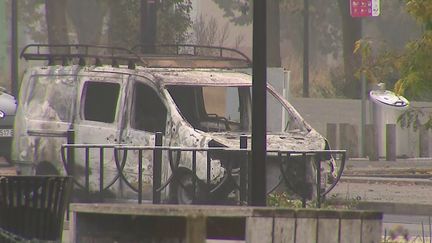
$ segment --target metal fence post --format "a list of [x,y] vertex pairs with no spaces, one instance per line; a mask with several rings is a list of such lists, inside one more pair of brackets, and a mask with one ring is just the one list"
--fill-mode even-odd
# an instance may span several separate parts
[[397,140],[396,128],[396,124],[386,124],[386,160],[389,161],[396,161],[396,151],[397,144],[396,138]]
[[316,169],[317,173],[316,178],[317,185],[316,189],[317,197],[316,201],[317,200],[316,204],[317,208],[320,208],[321,206],[321,154],[319,153],[317,153],[315,157]]
[[[306,153],[302,153],[302,158],[303,164],[302,162],[303,176],[303,181],[305,185],[307,184],[307,167],[306,162],[307,164],[307,158]],[[304,186],[302,193],[302,208],[306,208],[306,203],[308,190],[307,187],[308,186]]]
[[240,170],[240,202],[242,205],[249,200],[248,188],[247,183],[249,182],[248,177],[248,158],[247,145],[248,147],[247,140],[247,136],[245,135],[241,135],[240,138],[240,149],[243,149],[247,151],[241,153]]
[[[155,148],[153,152],[153,204],[160,204],[161,202],[161,192],[157,190],[160,188],[161,184],[161,174],[162,154],[162,150],[159,148]],[[162,137],[163,137],[161,132],[156,132],[155,137],[155,147],[161,147],[162,145]]]
[[[74,176],[74,171],[73,173],[74,167],[74,162],[75,164],[74,157],[74,152],[72,147],[68,146],[67,151],[67,168],[65,168],[67,173],[71,176]],[[74,144],[75,140],[75,134],[73,129],[69,129],[66,133],[67,139],[67,144]]]

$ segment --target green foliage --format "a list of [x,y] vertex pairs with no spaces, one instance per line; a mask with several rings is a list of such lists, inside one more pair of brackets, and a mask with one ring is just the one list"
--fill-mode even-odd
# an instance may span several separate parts
[[395,86],[395,92],[412,99],[431,101],[432,99],[432,44],[432,1],[428,0],[406,0],[406,6],[407,10],[419,23],[424,24],[426,28],[422,37],[407,44],[405,51],[401,58],[400,72],[401,76]]
[[[400,56],[394,51],[387,49],[386,44],[381,44],[377,50],[373,50],[373,41],[367,38],[356,41],[354,49],[354,53],[361,56],[361,64],[360,68],[355,72],[355,77],[360,80],[361,74],[365,75],[366,80],[371,84],[376,84],[381,82],[386,83],[386,87],[390,87],[394,84],[390,82],[395,78],[391,77],[399,72],[400,62]],[[377,51],[379,52],[376,56],[372,54]]]
[[420,39],[410,42],[406,47],[405,52],[401,58],[400,72],[401,76],[395,86],[395,92],[412,99],[430,101],[432,100],[432,34],[432,30],[426,30]]
[[224,11],[224,17],[226,17],[232,22],[237,25],[247,25],[251,23],[252,23],[252,11],[253,1],[251,0],[213,0],[219,7],[221,9]]
[[[103,42],[112,42],[111,44],[129,47],[138,44],[140,29],[140,8],[141,0],[95,0],[96,4],[102,9],[109,22],[108,26],[98,26],[99,30],[94,31],[100,33],[102,29],[108,27],[108,33],[113,38],[109,41],[100,40]],[[190,13],[192,6],[191,0],[166,0],[158,2],[157,23],[157,42],[164,43],[176,43],[184,41],[188,35],[188,30],[191,25]],[[45,19],[45,0],[23,0],[18,3],[20,10],[19,19],[30,38],[37,42],[47,43],[47,29]],[[80,26],[75,26],[75,28],[80,28]],[[94,45],[100,43],[90,43]],[[85,18],[85,16],[80,17]]]
[[428,0],[406,0],[406,7],[408,12],[419,22],[426,25],[425,26],[425,27],[430,30],[432,29],[432,1]]
[[[394,92],[411,100],[432,101],[432,29],[426,28],[421,37],[408,43],[405,47],[401,54],[393,50],[388,50],[385,45],[379,46],[378,51],[372,50],[372,41],[367,39],[357,41],[354,52],[362,57],[362,64],[360,69],[355,73],[358,78],[362,72],[370,83],[386,82],[387,80],[391,80],[397,77],[397,81],[394,84]],[[406,9],[415,19],[427,27],[432,24],[432,1],[428,0],[406,0]],[[393,85],[387,85],[387,87],[392,87]]]
[[[191,25],[190,12],[193,4],[188,0],[164,0],[157,4],[157,30],[156,43],[176,43],[183,42],[187,37],[187,31]],[[111,27],[111,33],[119,43],[114,43],[130,47],[136,45],[140,39],[140,19],[141,15],[140,10],[140,6],[141,0],[115,0],[115,2],[111,2],[109,7],[117,8],[118,14],[114,17],[116,18]]]
[[[334,194],[322,201],[321,208],[330,209],[356,209],[361,198],[360,197],[352,198],[341,198],[338,194]],[[267,198],[267,206],[277,207],[300,208],[302,208],[302,204],[301,200],[294,198],[285,192],[277,193],[276,192],[268,195]],[[311,200],[306,202],[306,208],[316,208],[316,200]]]
[[272,193],[267,196],[267,204],[268,206],[277,207],[282,207],[297,208],[301,208],[302,206],[302,202],[299,200],[290,198],[288,194],[285,192],[281,193]]
[[188,37],[188,30],[191,26],[192,22],[190,18],[190,13],[192,9],[192,4],[190,0],[164,0],[159,5],[157,29],[158,30],[157,37],[157,43],[180,43],[185,41]]
[[398,118],[397,122],[403,127],[410,128],[411,126],[415,132],[422,124],[421,123],[421,118],[425,115],[423,111],[420,109],[415,108],[411,108],[406,111],[400,116]]

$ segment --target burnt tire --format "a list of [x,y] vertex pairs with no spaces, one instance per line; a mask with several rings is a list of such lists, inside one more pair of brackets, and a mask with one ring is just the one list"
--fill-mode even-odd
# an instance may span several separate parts
[[204,191],[204,183],[197,178],[191,171],[185,170],[181,170],[183,171],[178,172],[170,186],[170,203],[179,204],[198,204],[205,203],[206,199]]

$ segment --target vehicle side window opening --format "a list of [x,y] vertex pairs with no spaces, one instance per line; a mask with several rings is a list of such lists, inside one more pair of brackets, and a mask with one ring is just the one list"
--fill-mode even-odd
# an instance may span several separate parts
[[249,92],[248,88],[236,87],[188,86],[169,86],[168,90],[175,103],[184,117],[194,128],[206,131],[216,132],[231,131],[249,131],[249,121],[250,117],[248,114],[250,110]]
[[86,120],[102,122],[109,123],[113,123],[115,119],[120,90],[120,86],[118,83],[96,82],[86,82],[84,92],[85,92],[84,105],[84,119]]
[[132,128],[145,131],[152,132],[165,132],[166,121],[167,117],[167,110],[165,106],[160,98],[154,90],[150,87],[144,84],[140,83],[136,83],[134,89],[134,95],[132,111],[132,115],[131,124]]
[[[68,76],[57,76],[53,77],[39,76],[32,76],[26,100],[27,100],[26,116],[32,119],[40,119],[54,121],[72,122],[73,111],[74,103],[70,101],[73,100],[76,95],[76,90],[77,82],[75,82],[74,77]],[[51,84],[55,83],[55,85]]]

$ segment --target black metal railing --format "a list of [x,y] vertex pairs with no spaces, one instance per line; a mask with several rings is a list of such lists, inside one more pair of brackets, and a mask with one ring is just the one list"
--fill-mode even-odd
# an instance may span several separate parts
[[100,66],[105,60],[109,60],[112,66],[118,66],[120,62],[124,62],[128,63],[128,67],[132,70],[135,66],[135,63],[143,61],[141,59],[137,54],[126,48],[120,47],[100,45],[72,44],[30,44],[25,46],[21,52],[20,57],[26,60],[45,60],[49,62],[48,65],[55,65],[59,62],[63,65],[67,65],[77,59],[78,64],[82,66],[86,65],[86,59],[94,59],[94,65]]
[[157,45],[140,45],[134,46],[131,50],[135,52],[142,54],[137,54],[143,57],[151,55],[168,56],[183,56],[207,58],[228,59],[236,60],[244,62],[246,65],[251,66],[252,62],[246,55],[238,50],[231,48],[215,46],[206,45],[184,44],[159,44]]
[[[232,190],[238,195],[236,204],[244,205],[249,203],[249,184],[251,180],[249,176],[249,164],[251,160],[251,151],[247,147],[247,137],[242,135],[240,143],[241,147],[237,149],[220,147],[200,148],[174,147],[162,146],[162,137],[158,132],[153,146],[141,146],[94,144],[63,144],[61,152],[63,161],[68,174],[74,176],[76,186],[88,193],[95,189],[90,187],[90,176],[92,169],[97,168],[98,180],[98,186],[99,200],[104,201],[104,192],[110,189],[116,182],[121,183],[136,193],[138,203],[143,203],[143,167],[145,160],[143,155],[152,153],[150,164],[152,169],[152,203],[157,204],[162,203],[161,193],[172,183],[178,183],[179,174],[185,169],[189,170],[192,174],[193,193],[192,200],[198,203],[213,203],[209,201],[195,201],[195,192],[200,182],[203,186],[201,193],[211,198],[215,194],[219,193],[226,184],[230,181]],[[294,178],[306,183],[307,177],[307,162],[312,160],[315,171],[316,186],[315,197],[317,207],[320,207],[323,199],[337,184],[342,174],[345,164],[345,150],[268,150],[267,153],[279,166],[282,177],[280,183],[288,184],[292,179],[287,168],[294,158],[302,163],[303,178]],[[335,172],[336,176],[330,184],[322,184],[322,164],[329,162],[328,158],[335,159],[339,162]],[[226,173],[216,184],[212,179],[212,156],[232,157],[227,160],[220,159]],[[115,164],[116,172],[107,182],[104,181],[106,158],[106,154],[111,154]],[[125,166],[129,154],[137,154],[136,168],[134,172],[125,172]],[[84,182],[78,181],[73,168],[77,165],[77,160],[83,160],[81,164],[84,168]],[[163,181],[162,162],[168,163],[169,173]],[[198,166],[206,166],[205,178],[198,178]],[[299,193],[305,208],[306,202],[309,197],[308,193]],[[133,173],[137,178],[137,183],[133,183],[128,178],[128,174]],[[83,154],[83,159],[72,155],[80,150]],[[91,157],[95,152],[99,161],[92,161]],[[197,158],[199,153],[201,160]],[[187,159],[191,161],[181,161]]]
[[[119,67],[120,64],[127,64],[129,69],[134,69],[137,63],[146,67],[234,67],[241,68],[250,67],[252,62],[245,54],[235,49],[223,47],[188,44],[178,44],[138,45],[130,49],[121,47],[102,45],[70,44],[29,44],[22,49],[20,56],[26,60],[31,60],[48,61],[48,65],[68,65],[72,63],[85,66],[89,60],[93,60],[92,65],[99,66],[103,64],[110,64],[114,67]],[[229,62],[223,65],[218,62]],[[186,62],[181,62],[182,58]],[[169,60],[175,62],[167,62]]]

